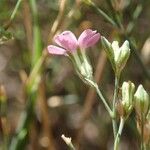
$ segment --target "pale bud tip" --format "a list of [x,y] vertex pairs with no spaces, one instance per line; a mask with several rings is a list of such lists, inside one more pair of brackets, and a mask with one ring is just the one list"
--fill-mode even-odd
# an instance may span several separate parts
[[62,133],[61,137],[68,146],[71,142],[71,138],[67,137],[63,134]]

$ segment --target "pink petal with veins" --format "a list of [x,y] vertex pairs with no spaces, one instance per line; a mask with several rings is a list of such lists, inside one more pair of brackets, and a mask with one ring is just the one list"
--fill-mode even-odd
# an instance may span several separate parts
[[95,44],[96,44],[96,43],[100,38],[100,34],[99,33],[95,33],[98,31],[93,31],[90,29],[86,29],[88,30],[83,31],[79,38],[78,39],[79,47],[84,49],[92,46]]
[[62,32],[59,36],[58,34],[54,39],[54,40],[58,45],[71,52],[71,53],[75,51],[76,51],[77,47],[78,47],[78,43],[76,38],[74,34],[70,31],[66,31]]
[[62,48],[52,45],[49,45],[47,48],[49,53],[51,54],[58,55],[66,55],[66,50]]

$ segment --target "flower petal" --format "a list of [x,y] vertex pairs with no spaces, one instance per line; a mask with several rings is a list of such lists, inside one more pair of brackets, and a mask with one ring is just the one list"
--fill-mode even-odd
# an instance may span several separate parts
[[49,45],[47,48],[49,53],[51,54],[58,55],[66,55],[66,50],[62,48],[52,45]]
[[58,34],[54,39],[54,40],[58,45],[71,52],[73,52],[77,49],[78,45],[77,39],[76,38],[74,34],[70,31],[66,31],[62,32],[59,36]]
[[87,48],[92,46],[99,40],[100,36],[100,34],[99,33],[95,33],[98,31],[93,31],[90,29],[86,29],[88,30],[83,31],[79,38],[78,39],[78,43],[81,49],[82,48]]

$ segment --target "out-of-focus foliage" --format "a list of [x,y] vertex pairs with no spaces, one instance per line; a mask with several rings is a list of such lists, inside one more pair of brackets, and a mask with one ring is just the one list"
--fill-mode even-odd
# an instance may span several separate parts
[[[24,149],[29,150],[31,149],[36,150],[50,149],[54,146],[53,150],[63,150],[68,149],[61,138],[61,134],[71,137],[75,146],[80,145],[81,149],[92,150],[102,150],[111,149],[113,143],[113,139],[111,121],[103,105],[98,103],[97,98],[92,92],[89,92],[89,88],[77,77],[70,60],[65,57],[51,56],[45,58],[40,68],[41,70],[33,78],[37,80],[38,86],[36,93],[36,102],[33,107],[33,117],[30,124]],[[122,30],[112,25],[101,15],[94,8],[79,0],[36,0],[39,32],[41,33],[40,39],[41,45],[40,49],[43,53],[48,44],[53,44],[53,37],[62,31],[67,30],[71,30],[78,37],[84,29],[91,28],[98,31],[110,41],[117,40],[122,44],[126,37],[128,36],[134,45],[147,71],[150,71],[150,0],[112,0],[115,14],[108,4],[107,0],[93,0],[96,6],[100,8],[113,19],[116,13],[119,18],[125,30]],[[32,71],[33,63],[33,56],[36,49],[34,49],[34,41],[36,38],[33,33],[33,27],[38,27],[34,25],[33,16],[31,9],[31,5],[28,0],[22,0],[15,17],[7,30],[4,29],[16,5],[17,0],[0,0],[0,85],[3,85],[6,92],[7,106],[5,110],[6,114],[0,116],[0,149],[8,149],[11,143],[13,137],[15,137],[21,114],[27,110],[28,101],[31,98],[26,88]],[[110,64],[107,60],[100,41],[96,46],[87,50],[88,55],[94,71],[97,75],[100,86],[110,100],[112,100],[114,81],[114,74]],[[131,56],[122,74],[120,86],[123,81],[131,80],[137,85],[142,83],[147,91],[150,92],[150,82],[143,69],[131,48]],[[122,150],[139,150],[138,139],[138,134],[135,120],[131,117],[135,115],[133,112],[124,130],[121,144]],[[52,32],[55,28],[57,25],[57,30]],[[93,99],[88,102],[90,98]],[[80,132],[82,136],[79,136]]]

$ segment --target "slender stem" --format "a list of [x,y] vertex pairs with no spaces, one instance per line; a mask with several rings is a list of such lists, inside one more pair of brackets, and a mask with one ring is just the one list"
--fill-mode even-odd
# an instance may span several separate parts
[[115,110],[116,101],[118,93],[119,81],[119,77],[117,76],[115,76],[115,87],[113,101],[113,113],[115,117],[112,119],[112,123],[113,127],[114,138],[115,138],[117,134],[117,130],[118,126],[117,128],[116,114],[116,108]]
[[129,22],[126,29],[126,33],[129,35],[131,33],[135,26],[137,22],[137,20],[141,13],[143,9],[143,8],[142,4],[141,4],[137,5],[137,6],[134,11],[133,13],[133,17],[132,21]]
[[34,53],[32,58],[33,62],[32,67],[33,67],[30,74],[29,79],[28,77],[28,82],[26,86],[27,96],[27,104],[26,109],[21,116],[20,120],[19,121],[19,125],[17,129],[16,134],[13,138],[10,145],[9,150],[16,150],[25,149],[25,145],[27,141],[29,132],[30,126],[34,117],[34,109],[37,98],[37,90],[39,85],[41,72],[40,68],[43,63],[45,56],[41,56],[42,52],[42,48],[40,30],[38,22],[38,12],[36,2],[36,0],[30,0],[30,4],[33,17],[33,25],[34,43],[33,42],[34,49]]
[[22,2],[22,0],[18,0],[16,5],[14,9],[10,18],[12,21],[14,19],[17,11],[19,7],[21,2]]
[[7,96],[5,90],[5,89],[1,84],[0,89],[0,118],[1,126],[3,137],[2,142],[3,140],[2,148],[3,150],[7,150],[8,149],[9,133],[8,125],[7,110]]
[[96,6],[94,2],[90,1],[89,2],[88,4],[90,5],[90,6],[94,8],[95,11],[96,9],[96,12],[104,17],[107,21],[113,25],[113,26],[118,27],[116,23],[111,17],[106,14],[108,13],[106,13],[100,8]]
[[119,148],[120,139],[124,125],[125,121],[125,119],[121,117],[120,122],[119,128],[115,141],[114,146],[114,150],[118,150]]
[[115,21],[118,28],[123,29],[123,26],[122,26],[120,17],[116,11],[115,10],[113,6],[113,4],[112,0],[106,0],[107,3],[111,12],[114,22]]
[[73,144],[72,143],[71,138],[69,138],[64,135],[61,136],[61,137],[67,145],[69,149],[70,150],[76,150]]
[[107,103],[103,95],[99,89],[97,83],[96,85],[96,82],[94,86],[97,93],[99,97],[102,101],[104,105],[110,116],[111,118],[115,117],[113,115],[113,113],[110,107]]
[[37,96],[36,91],[30,91],[32,92],[27,94],[29,94],[27,104],[28,102],[26,109],[22,114],[20,118],[18,127],[16,133],[16,134],[13,138],[10,144],[9,149],[10,150],[16,150],[25,149],[25,144],[26,144],[29,131],[30,125],[33,119],[34,115],[34,107],[36,99]]
[[144,133],[144,120],[142,112],[141,114],[141,150],[144,150],[144,141],[143,137]]
[[[117,21],[113,19],[108,15],[103,10],[96,6],[94,2],[88,1],[88,5],[95,9],[97,13],[107,20],[109,23],[113,25],[113,26],[118,28],[118,24],[120,24],[120,28],[122,31],[125,31],[123,26],[122,22],[115,22]],[[150,73],[146,68],[141,59],[138,52],[137,51],[134,45],[133,44],[133,43],[125,32],[124,32],[124,36],[130,43],[131,48],[133,51],[133,53],[136,59],[141,67],[143,71],[145,76],[146,76],[149,81],[150,79]],[[116,19],[120,21],[122,19]]]
[[[140,57],[139,54],[135,48],[135,46],[134,46],[132,41],[130,39],[127,34],[127,30],[126,32],[124,32],[124,37],[130,42],[131,48],[133,51],[133,53],[135,57],[142,69],[144,73],[144,74],[147,78],[148,79],[150,80],[150,72],[147,70]],[[116,24],[117,26],[118,24],[118,29],[119,27],[122,31],[125,31],[124,27],[122,23],[119,15],[117,15],[117,13],[113,7],[112,5],[112,1],[111,0],[107,0],[107,2],[111,10],[113,11],[112,14],[114,14],[114,20],[113,20]],[[135,16],[133,17],[137,18],[142,10],[143,9],[139,7],[141,6],[139,6]],[[114,25],[113,23],[112,25]]]
[[141,67],[142,71],[143,69],[144,75],[149,81],[150,79],[150,71],[146,69],[145,65],[144,65],[142,60],[141,59],[139,54],[135,46],[131,40],[132,39],[128,38],[129,37],[125,35],[125,38],[129,41],[130,45],[131,48],[136,59]]
[[19,9],[20,3],[21,5],[22,0],[18,0],[15,7],[13,11],[7,24],[4,25],[4,29],[7,30],[11,24],[15,17],[18,9]]
[[75,150],[75,148],[71,142],[69,145],[68,145],[70,150]]
[[40,57],[42,53],[42,42],[40,30],[39,23],[38,11],[37,6],[36,0],[30,0],[30,2],[29,0],[30,4],[33,20],[33,44],[34,42],[33,46],[33,50],[32,61],[32,67],[34,67],[34,66]]

